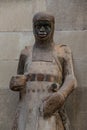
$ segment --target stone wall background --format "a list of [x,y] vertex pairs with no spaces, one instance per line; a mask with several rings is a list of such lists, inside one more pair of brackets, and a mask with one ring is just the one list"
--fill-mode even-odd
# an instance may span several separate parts
[[73,54],[73,59],[74,63],[75,73],[78,83],[78,87],[72,94],[67,101],[67,105],[66,105],[69,118],[72,126],[72,130],[86,130],[87,128],[87,122],[86,124],[87,116],[87,100],[86,102],[87,96],[87,42],[87,0],[65,0],[67,1],[61,0],[0,0],[0,130],[11,130],[12,122],[13,122],[13,118],[18,102],[18,93],[13,92],[9,90],[9,83],[11,76],[16,74],[17,67],[19,55],[21,50],[27,45],[33,44],[34,40],[32,32],[32,18],[35,13],[39,11],[44,11],[52,13],[55,17],[56,19],[55,30],[55,34],[54,39],[56,43],[61,43],[69,45],[72,50]]

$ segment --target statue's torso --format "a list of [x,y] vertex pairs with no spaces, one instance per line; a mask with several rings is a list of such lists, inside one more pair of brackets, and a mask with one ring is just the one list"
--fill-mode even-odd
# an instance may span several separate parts
[[[29,100],[28,105],[29,110],[27,111],[29,111],[26,125],[26,130],[63,130],[62,122],[60,117],[58,113],[53,115],[53,116],[50,117],[46,119],[45,120],[41,114],[40,116],[40,109],[39,109],[42,103],[44,98],[45,98],[51,94],[51,92],[49,92],[49,89],[52,83],[56,82],[56,83],[58,87],[57,89],[59,89],[60,86],[62,82],[62,69],[61,71],[60,67],[62,68],[60,61],[58,61],[58,59],[55,55],[54,53],[52,59],[52,60],[45,61],[41,60],[36,60],[32,58],[32,54],[31,52],[31,56],[27,58],[27,60],[25,66],[25,73],[38,74],[43,74],[44,76],[47,75],[53,75],[59,78],[53,82],[45,81],[46,80],[42,81],[37,81],[37,79],[34,80],[36,81],[28,81],[27,84],[27,92]],[[57,119],[58,118],[57,120],[55,115],[57,115]],[[37,57],[36,59],[38,59]]]

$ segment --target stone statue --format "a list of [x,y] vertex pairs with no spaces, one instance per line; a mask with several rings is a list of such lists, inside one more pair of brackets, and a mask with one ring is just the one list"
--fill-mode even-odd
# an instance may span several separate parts
[[65,112],[64,104],[67,98],[76,87],[76,81],[73,70],[71,51],[67,45],[61,44],[55,44],[53,40],[53,39],[55,20],[53,16],[49,14],[38,12],[33,18],[33,31],[35,38],[35,44],[32,46],[28,46],[21,52],[18,66],[17,75],[12,77],[10,83],[10,89],[14,91],[19,91],[20,96],[19,99],[19,103],[14,120],[12,130],[69,130],[69,121]]

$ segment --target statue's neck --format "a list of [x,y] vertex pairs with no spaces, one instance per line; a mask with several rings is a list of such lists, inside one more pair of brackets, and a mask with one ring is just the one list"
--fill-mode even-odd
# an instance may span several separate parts
[[35,41],[35,45],[37,48],[46,49],[52,49],[54,45],[53,39],[49,40],[40,40],[36,39]]
[[40,41],[36,40],[38,41],[35,41],[35,43],[33,47],[32,60],[35,61],[43,61],[52,62],[53,60],[52,54],[53,55],[54,44],[53,40],[52,42],[42,41],[38,40]]

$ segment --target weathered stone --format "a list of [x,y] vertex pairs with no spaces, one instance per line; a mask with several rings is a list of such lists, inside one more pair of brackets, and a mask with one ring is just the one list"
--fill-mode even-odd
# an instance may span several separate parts
[[34,13],[42,10],[45,11],[46,9],[46,7],[45,0],[44,1],[42,0],[28,0],[30,1],[26,0],[25,1],[23,0],[22,1],[18,0],[19,1],[15,0],[11,1],[12,0],[9,0],[5,1],[1,1],[0,4],[0,31],[31,31],[32,29],[32,17]]
[[[16,74],[17,67],[19,55],[21,50],[27,45],[34,43],[34,39],[32,35],[32,15],[39,11],[44,11],[46,10],[54,15],[56,19],[56,27],[55,27],[57,31],[55,33],[55,39],[56,43],[66,44],[69,45],[72,50],[73,54],[75,73],[78,83],[78,87],[76,91],[72,94],[67,101],[67,110],[70,120],[72,128],[72,130],[86,130],[87,128],[87,122],[86,124],[87,116],[87,105],[86,101],[87,97],[87,78],[86,80],[87,74],[87,43],[87,31],[79,31],[82,30],[86,30],[87,28],[87,1],[85,0],[70,0],[72,1],[66,0],[67,1],[59,0],[27,0],[0,0],[0,53],[0,130],[10,130],[12,126],[13,119],[17,105],[18,101],[18,94],[6,89],[9,87],[9,81],[11,77],[12,76]],[[66,31],[66,30],[70,30],[71,31]],[[77,31],[72,31],[72,30],[76,30]],[[63,31],[58,31],[61,30]],[[29,31],[31,32],[26,32]]]
[[[33,33],[31,32],[8,32],[6,33],[0,33],[0,59],[18,59],[19,57],[20,51],[27,45],[32,45],[34,42]],[[74,59],[87,59],[86,56],[87,58],[87,54],[86,52],[87,48],[86,44],[87,38],[87,31],[56,31],[54,37],[55,42],[58,44],[58,43],[65,44],[69,45],[71,47],[73,54]],[[7,45],[9,47],[4,47]]]
[[56,20],[56,30],[86,30],[87,28],[87,1],[85,0],[69,0],[63,1],[65,0],[47,0],[47,5],[46,3],[47,9],[47,11],[51,13],[55,16]]
[[18,62],[16,61],[0,61],[0,89],[6,88],[6,90],[9,86],[9,84],[10,78],[14,75],[16,75],[17,66]]
[[[56,45],[53,40],[54,24],[54,20],[55,22],[54,16],[44,13],[38,12],[33,18],[33,30],[35,39],[35,43],[32,50],[31,47],[26,47],[21,53],[18,66],[18,76],[14,76],[11,78],[10,83],[10,89],[14,91],[18,90],[19,92],[20,90],[20,98],[19,103],[20,107],[16,109],[18,110],[14,118],[14,122],[13,125],[12,130],[18,129],[22,129],[31,130],[29,129],[36,130],[45,130],[43,129],[49,130],[47,129],[62,130],[67,129],[65,123],[64,125],[62,119],[65,118],[64,113],[61,108],[64,103],[66,99],[71,93],[74,88],[76,88],[76,84],[73,67],[71,53],[70,54],[70,49],[66,46]],[[54,90],[48,91],[48,85],[50,88],[52,84],[59,84],[60,88],[59,86],[58,92],[54,93],[50,96],[49,96],[53,91]],[[32,92],[35,92],[35,89],[42,89],[46,87],[46,91],[45,92],[33,94],[34,93],[29,93],[28,88],[32,89]],[[26,73],[29,74],[27,79],[24,75]],[[58,113],[58,109],[63,112],[60,114],[61,112]],[[66,118],[67,127],[69,127],[68,123]],[[61,57],[62,61],[60,61],[59,56]],[[39,63],[40,67],[39,68],[37,63]],[[29,110],[32,109],[32,112]],[[34,56],[33,54],[35,54],[35,58]],[[41,81],[43,82],[38,82]],[[47,81],[49,82],[44,82]]]
[[56,31],[55,33],[55,37],[54,38],[56,43],[66,44],[67,45],[71,48],[73,55],[73,57],[74,59],[87,60],[87,31]]
[[13,120],[14,114],[15,116],[16,109],[18,102],[18,97],[19,99],[18,94],[19,93],[11,92],[10,90],[6,89],[0,89],[0,130],[11,130]]
[[19,57],[19,55],[22,49],[25,49],[23,48],[27,45],[31,45],[30,44],[34,43],[33,37],[32,34],[34,33],[28,32],[22,32],[24,33],[18,32],[20,33],[16,32],[11,33],[13,32],[8,32],[6,33],[0,33],[0,60],[4,60],[2,59],[7,60],[12,60],[20,58]]
[[69,98],[68,98],[66,107],[67,109],[66,108],[69,118],[70,118],[70,122],[72,127],[70,128],[73,128],[70,130],[74,130],[73,129],[76,130],[85,130],[87,127],[86,123],[87,117],[87,104],[85,99],[87,99],[87,87],[82,87],[80,88],[78,87]]
[[82,86],[87,87],[87,60],[74,60],[74,65],[76,78],[77,78],[79,88],[80,87],[84,87]]

